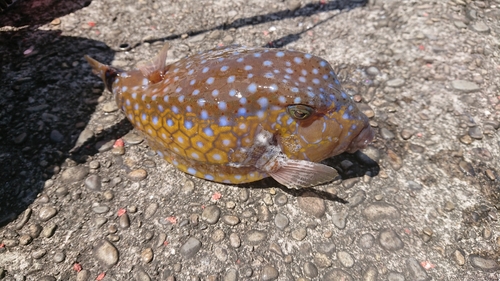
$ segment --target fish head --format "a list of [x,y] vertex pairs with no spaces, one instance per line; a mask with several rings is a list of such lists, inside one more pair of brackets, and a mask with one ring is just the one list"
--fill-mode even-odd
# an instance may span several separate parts
[[340,90],[335,90],[331,93],[326,92],[315,95],[308,103],[300,104],[291,104],[286,107],[286,112],[294,121],[296,129],[293,129],[293,123],[290,131],[280,137],[282,147],[286,154],[294,158],[307,160],[317,162],[339,154],[345,151],[352,153],[363,148],[372,141],[374,133],[369,124],[368,119],[356,106],[352,98]]

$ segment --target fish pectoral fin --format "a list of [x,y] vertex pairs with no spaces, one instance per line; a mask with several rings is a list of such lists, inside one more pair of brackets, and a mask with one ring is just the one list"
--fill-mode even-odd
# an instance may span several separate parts
[[269,172],[270,176],[280,183],[291,189],[298,189],[310,187],[332,181],[340,174],[333,168],[323,164],[302,160],[295,160],[289,159],[275,172]]
[[165,69],[166,60],[168,52],[170,45],[169,43],[165,43],[165,44],[161,50],[151,61],[141,62],[137,64],[137,67],[146,78],[153,83],[160,82],[162,80],[166,70]]

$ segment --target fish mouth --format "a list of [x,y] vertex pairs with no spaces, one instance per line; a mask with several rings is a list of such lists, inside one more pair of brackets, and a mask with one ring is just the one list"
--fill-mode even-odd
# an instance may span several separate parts
[[365,148],[370,143],[371,143],[374,137],[374,132],[372,128],[368,125],[356,136],[346,150],[349,153],[353,153],[357,151],[358,150]]

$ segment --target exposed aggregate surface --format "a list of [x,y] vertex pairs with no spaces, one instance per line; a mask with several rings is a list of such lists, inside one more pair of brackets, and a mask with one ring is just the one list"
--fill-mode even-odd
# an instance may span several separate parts
[[[500,1],[451,0],[447,1],[284,1],[151,1],[79,1],[18,0],[0,16],[0,280],[406,280],[500,280],[500,131]],[[246,185],[224,185],[198,179],[180,172],[155,155],[119,111],[112,97],[82,58],[86,53],[101,61],[126,69],[155,56],[166,40],[173,46],[168,57],[169,63],[199,51],[230,44],[292,48],[319,56],[330,62],[377,132],[373,145],[353,155],[345,154],[326,161],[341,172],[343,180],[302,192],[291,192],[269,179]]]

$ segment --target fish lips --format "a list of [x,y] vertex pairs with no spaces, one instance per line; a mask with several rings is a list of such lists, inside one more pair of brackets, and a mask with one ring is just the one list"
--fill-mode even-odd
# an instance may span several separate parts
[[370,125],[364,127],[358,135],[353,139],[351,143],[346,150],[346,152],[350,153],[354,153],[358,150],[365,148],[370,143],[371,143],[374,138],[374,132]]

